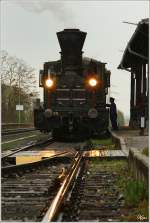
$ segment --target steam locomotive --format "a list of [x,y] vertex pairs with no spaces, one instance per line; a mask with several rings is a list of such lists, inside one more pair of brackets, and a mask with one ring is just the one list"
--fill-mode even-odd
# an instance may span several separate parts
[[39,86],[44,88],[44,102],[42,107],[39,99],[37,100],[34,109],[34,124],[36,129],[47,132],[52,132],[54,137],[59,138],[81,138],[89,137],[93,135],[98,135],[107,130],[109,121],[109,116],[108,111],[106,108],[106,96],[108,93],[108,89],[110,86],[110,71],[105,68],[106,64],[91,58],[82,57],[82,49],[87,33],[83,32],[78,29],[65,29],[62,31],[57,33],[57,35],[61,50],[61,59],[56,61],[52,61],[44,63],[44,69],[39,72]]

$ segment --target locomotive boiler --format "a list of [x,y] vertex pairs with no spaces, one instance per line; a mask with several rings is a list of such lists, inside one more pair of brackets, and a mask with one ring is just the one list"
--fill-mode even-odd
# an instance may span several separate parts
[[106,64],[91,58],[82,57],[83,52],[82,51],[87,32],[83,32],[78,29],[65,29],[62,31],[57,33],[57,35],[61,50],[60,54],[62,59],[56,61],[52,61],[44,63],[44,68],[40,71],[39,86],[44,88],[44,102],[42,106],[38,100],[34,109],[34,124],[36,128],[42,131],[49,132],[51,131],[54,137],[59,138],[66,138],[71,139],[75,138],[79,139],[92,136],[93,135],[100,135],[102,132],[107,131],[109,120],[108,110],[106,108],[106,96],[108,93],[108,87],[110,87],[110,72],[105,68]]

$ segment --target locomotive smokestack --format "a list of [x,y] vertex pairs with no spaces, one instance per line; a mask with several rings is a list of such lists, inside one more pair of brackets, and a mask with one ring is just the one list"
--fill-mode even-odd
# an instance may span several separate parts
[[77,51],[81,51],[85,40],[86,34],[85,32],[82,32],[78,29],[64,29],[64,31],[58,32],[57,35],[58,39],[62,52],[67,51],[67,52],[71,52],[72,50]]
[[64,29],[64,31],[58,32],[57,35],[61,50],[61,54],[62,68],[63,73],[67,71],[75,71],[81,74],[82,68],[82,50],[83,46],[86,36],[87,33],[83,32],[78,29]]

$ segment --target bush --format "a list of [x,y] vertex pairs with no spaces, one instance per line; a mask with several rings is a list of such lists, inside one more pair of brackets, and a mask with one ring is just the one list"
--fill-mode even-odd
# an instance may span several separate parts
[[149,156],[149,148],[147,147],[143,149],[142,154],[148,156]]
[[127,206],[132,207],[130,206],[135,207],[137,207],[140,201],[144,199],[147,199],[148,197],[146,190],[145,185],[144,183],[136,180],[137,181],[131,180],[127,182],[124,193],[125,201]]

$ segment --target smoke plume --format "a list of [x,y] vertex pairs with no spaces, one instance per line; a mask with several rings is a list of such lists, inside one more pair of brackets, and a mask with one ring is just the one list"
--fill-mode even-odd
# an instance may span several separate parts
[[16,0],[13,2],[20,6],[24,8],[24,9],[38,14],[44,12],[44,11],[48,11],[59,20],[62,22],[67,23],[70,21],[70,22],[74,23],[73,18],[73,14],[70,8],[67,7],[67,1],[60,1],[42,0]]

